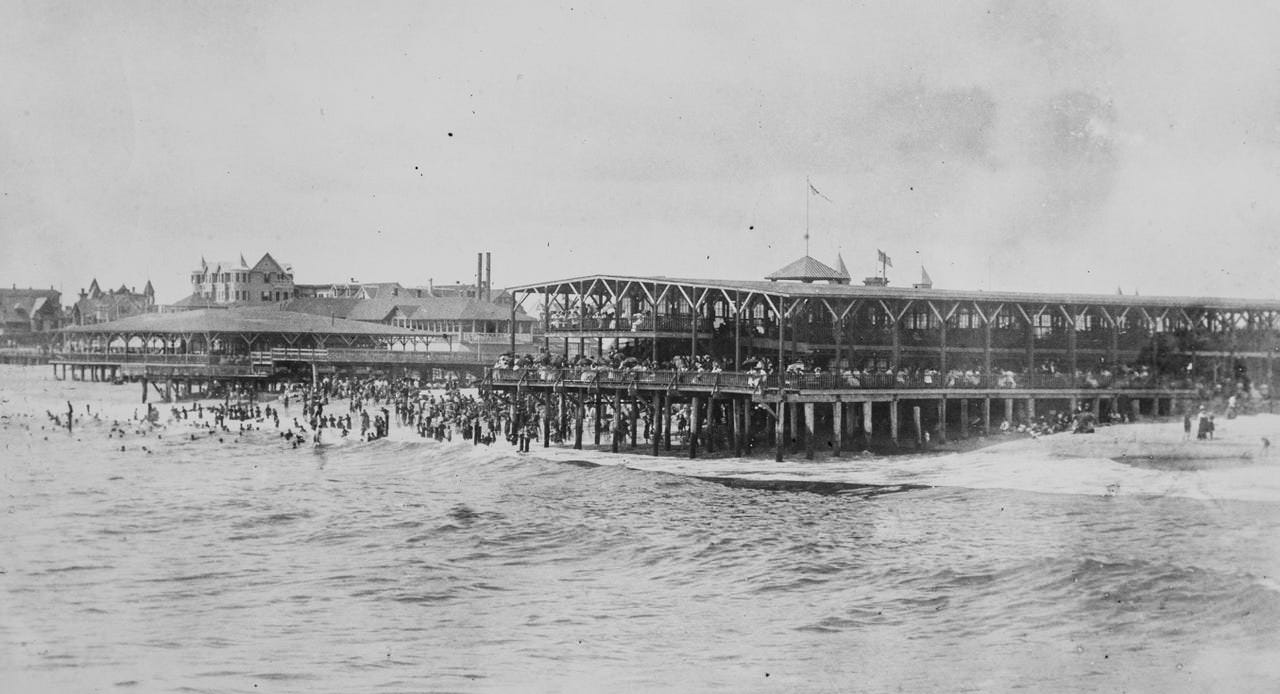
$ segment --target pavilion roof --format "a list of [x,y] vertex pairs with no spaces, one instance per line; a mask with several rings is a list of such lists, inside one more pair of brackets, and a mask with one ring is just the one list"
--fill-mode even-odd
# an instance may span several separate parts
[[245,307],[221,309],[204,309],[167,313],[153,313],[133,316],[109,322],[63,328],[63,332],[88,334],[114,333],[192,334],[197,333],[320,334],[331,335],[367,335],[380,336],[421,335],[422,331],[386,325],[263,307]]
[[847,272],[843,273],[815,259],[809,255],[805,255],[780,269],[766,276],[767,280],[798,280],[806,282],[819,281],[837,281],[850,279]]

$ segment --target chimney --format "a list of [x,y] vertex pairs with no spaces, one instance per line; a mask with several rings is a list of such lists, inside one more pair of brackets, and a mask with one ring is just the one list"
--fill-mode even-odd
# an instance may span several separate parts
[[483,253],[479,252],[477,254],[477,262],[476,287],[475,298],[480,300],[484,273],[484,258]]
[[485,252],[485,264],[486,268],[485,283],[485,300],[491,302],[492,300],[492,290],[491,275],[492,271],[491,260],[491,252]]

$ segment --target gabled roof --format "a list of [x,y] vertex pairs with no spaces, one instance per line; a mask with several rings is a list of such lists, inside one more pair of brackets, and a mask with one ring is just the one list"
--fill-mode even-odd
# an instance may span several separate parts
[[261,259],[252,267],[252,271],[276,273],[286,273],[290,272],[289,268],[275,260],[270,253],[265,253]]
[[806,282],[819,281],[836,281],[849,279],[847,271],[843,273],[824,264],[810,256],[806,255],[765,277],[770,281],[785,280],[797,280]]
[[54,290],[32,289],[0,289],[0,322],[27,321],[33,315],[42,309],[52,306],[57,307],[60,313],[60,292]]

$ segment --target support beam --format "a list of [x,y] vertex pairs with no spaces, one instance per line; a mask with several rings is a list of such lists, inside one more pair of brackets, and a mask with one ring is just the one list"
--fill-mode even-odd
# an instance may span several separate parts
[[671,435],[672,431],[673,407],[671,401],[671,395],[668,391],[664,396],[663,400],[664,404],[663,411],[663,425],[662,429],[664,449],[668,452],[672,451]]
[[915,435],[916,448],[922,448],[924,441],[924,433],[922,423],[922,415],[920,405],[914,405],[912,408],[912,417]]
[[898,446],[899,442],[899,401],[895,395],[890,402],[890,428],[891,440],[894,446]]
[[947,398],[944,396],[939,399],[937,407],[938,411],[938,441],[941,443],[946,443],[947,439],[946,417],[947,415]]
[[991,403],[992,399],[988,396],[983,398],[983,435],[988,437],[991,433]]
[[663,392],[657,391],[652,394],[652,412],[650,428],[650,432],[652,455],[658,456],[660,452],[660,447],[662,426]]
[[961,421],[960,434],[962,439],[966,439],[969,438],[969,398],[962,398],[960,401],[960,411]]
[[690,434],[688,454],[691,459],[697,457],[698,443],[702,428],[701,405],[701,397],[695,394],[692,399],[692,404],[690,410]]
[[834,443],[832,454],[835,458],[841,455],[843,447],[844,421],[844,410],[842,401],[838,400],[832,404],[832,427]]
[[574,450],[582,450],[583,428],[583,422],[585,414],[585,399],[586,395],[585,392],[579,394],[574,410]]
[[788,415],[790,422],[790,445],[793,452],[796,448],[800,441],[799,403],[793,402],[788,402]]
[[630,397],[630,402],[628,406],[629,414],[629,421],[630,429],[628,433],[629,443],[629,447],[633,449],[637,446],[637,435],[638,403],[636,397]]
[[549,394],[547,395],[543,409],[542,422],[542,429],[543,447],[548,448],[550,444],[550,438],[552,414],[552,400]]
[[611,439],[611,451],[616,454],[619,449],[622,417],[621,416],[621,390],[615,390],[614,394],[611,418],[610,417]]
[[594,416],[593,420],[594,438],[594,445],[598,447],[601,443],[602,428],[601,424],[603,415],[600,393],[596,392],[594,402]]
[[873,402],[870,400],[864,400],[861,405],[863,421],[864,445],[869,445],[873,434]]
[[815,406],[813,402],[808,402],[804,404],[804,438],[805,456],[808,461],[814,459],[814,441],[816,437],[815,428]]
[[786,412],[785,392],[780,391],[778,400],[776,406],[776,415],[774,424],[775,440],[775,461],[780,462],[784,459],[784,450],[786,438],[785,433],[785,410]]

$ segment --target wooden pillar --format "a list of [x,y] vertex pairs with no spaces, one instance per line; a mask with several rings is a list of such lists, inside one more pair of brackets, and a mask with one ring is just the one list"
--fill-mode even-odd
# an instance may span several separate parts
[[1005,403],[1004,412],[1004,419],[1012,425],[1015,423],[1014,408],[1014,400],[1011,398],[1005,398],[1004,403]]
[[873,401],[867,400],[861,404],[863,420],[864,444],[869,444],[873,433]]
[[733,427],[733,439],[734,455],[740,457],[743,453],[743,447],[742,404],[741,398],[735,397],[731,399],[731,404]]
[[832,425],[834,442],[833,451],[833,456],[838,457],[841,455],[843,446],[844,422],[844,412],[843,403],[838,400],[832,404]]
[[563,442],[567,437],[567,421],[565,416],[566,410],[566,397],[562,384],[557,400],[556,423],[556,430],[558,438]]
[[946,417],[947,413],[947,398],[944,396],[938,400],[938,439],[940,443],[945,443],[947,440]]
[[1077,324],[1075,311],[1073,307],[1070,312],[1071,316],[1067,324],[1068,334],[1068,355],[1070,374],[1074,388],[1079,386],[1075,383],[1078,365],[1077,344]]
[[148,394],[147,390],[148,386],[148,380],[145,375],[141,379],[141,385],[142,389],[141,400],[142,403],[146,403],[148,398]]
[[583,428],[583,423],[585,412],[585,404],[584,400],[586,395],[585,392],[579,394],[574,409],[574,450],[582,450]]
[[621,426],[621,390],[615,390],[614,394],[612,410],[610,421],[611,435],[611,451],[617,453],[619,449],[619,437]]
[[705,407],[706,412],[704,420],[708,434],[708,439],[706,443],[706,452],[711,453],[715,451],[714,438],[714,429],[716,420],[715,413],[715,409],[716,399],[714,394],[709,395]]
[[663,434],[664,448],[669,453],[672,449],[671,441],[673,410],[670,392],[668,392],[664,395],[663,402],[664,406],[663,411],[663,425],[662,430]]
[[896,446],[899,444],[899,402],[896,395],[889,402],[890,408],[890,431],[892,443]]
[[785,432],[785,413],[786,407],[784,391],[780,391],[778,400],[776,406],[776,415],[774,424],[775,444],[775,461],[780,462],[783,460],[785,443],[786,439]]
[[[735,290],[734,311],[734,359],[733,370],[741,370],[741,325],[742,315],[741,292]],[[739,456],[742,451],[738,450]]]
[[1131,417],[1132,421],[1136,421],[1139,419],[1140,411],[1140,399],[1136,397],[1130,399],[1131,413]]
[[923,438],[922,415],[920,406],[914,405],[912,408],[912,417],[915,434],[916,445],[917,449],[923,446]]
[[814,457],[814,441],[816,437],[815,430],[815,405],[812,401],[804,404],[804,439],[805,455],[807,460],[812,460]]
[[1029,423],[1035,420],[1036,416],[1036,402],[1034,397],[1028,397],[1026,402],[1027,410],[1027,415]]
[[983,436],[989,436],[991,432],[991,398],[987,396],[983,398]]
[[602,429],[601,424],[603,414],[600,394],[598,391],[595,395],[594,406],[594,417],[593,421],[594,435],[594,445],[598,447],[601,442]]
[[901,340],[899,320],[893,319],[891,327],[891,335],[892,339],[891,346],[891,369],[895,374],[900,367],[901,361]]
[[[778,323],[778,353],[776,373],[777,373],[779,392],[782,393],[785,389],[785,356],[784,352],[785,334],[785,299],[779,296],[778,303],[777,321]],[[780,423],[778,430],[780,441],[783,437],[781,435],[783,430]],[[777,417],[780,422],[783,418],[783,414],[780,410]],[[784,399],[779,399],[780,404]],[[781,462],[781,456],[777,459]]]
[[700,412],[701,408],[701,397],[697,395],[693,395],[690,411],[690,434],[688,454],[690,458],[697,458],[698,440],[701,433],[702,425]]
[[630,425],[629,438],[629,445],[633,450],[637,444],[637,434],[638,406],[637,402],[638,395],[631,398],[629,405],[629,421]]
[[1101,423],[1101,413],[1100,409],[1101,397],[1093,397],[1092,400],[1092,412],[1096,421]]
[[799,429],[800,425],[799,420],[799,403],[793,402],[788,402],[788,417],[790,421],[790,439],[789,443],[794,451],[797,443],[799,443],[800,433]]
[[650,431],[652,455],[657,456],[660,452],[660,448],[662,425],[663,394],[661,391],[653,392],[652,401],[653,413],[651,419]]
[[967,439],[969,436],[969,398],[962,398],[960,401],[960,407],[961,425],[960,430],[962,439]]
[[992,359],[992,327],[991,322],[995,317],[994,313],[990,319],[984,320],[983,329],[984,344],[983,349],[984,368],[983,369],[983,387],[991,387]]
[[551,424],[552,416],[552,397],[547,393],[543,410],[542,421],[542,441],[544,449],[549,447],[550,441]]
[[940,344],[939,367],[940,372],[939,377],[945,385],[946,374],[948,370],[947,347],[947,326],[945,321],[939,322],[939,338]]

